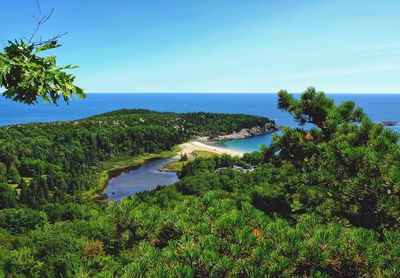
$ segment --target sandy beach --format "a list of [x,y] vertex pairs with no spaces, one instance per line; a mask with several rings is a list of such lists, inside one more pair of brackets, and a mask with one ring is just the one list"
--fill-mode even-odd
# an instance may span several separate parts
[[201,142],[197,141],[192,141],[178,145],[182,148],[182,151],[180,151],[179,155],[184,153],[189,154],[187,155],[194,153],[192,152],[198,150],[212,152],[218,154],[228,154],[234,156],[242,157],[244,153],[245,152],[236,151],[221,147],[214,146],[205,144]]

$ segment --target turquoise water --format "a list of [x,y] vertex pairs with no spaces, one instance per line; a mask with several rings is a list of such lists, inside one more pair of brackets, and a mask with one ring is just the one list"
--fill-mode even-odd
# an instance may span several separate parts
[[243,152],[247,152],[258,151],[261,144],[268,145],[271,143],[272,139],[272,135],[276,133],[270,133],[272,134],[268,134],[260,136],[256,136],[244,139],[231,140],[219,142],[218,143],[217,145],[223,147]]

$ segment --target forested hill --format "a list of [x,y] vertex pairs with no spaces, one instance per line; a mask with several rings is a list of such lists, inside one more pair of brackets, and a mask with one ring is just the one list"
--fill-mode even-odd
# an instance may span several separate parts
[[[101,167],[101,162],[123,155],[138,155],[144,153],[157,153],[161,151],[169,150],[175,145],[188,140],[195,135],[215,135],[228,134],[241,129],[266,124],[268,119],[256,116],[203,113],[189,113],[185,114],[169,113],[163,113],[145,110],[120,110],[76,121],[48,123],[38,123],[10,126],[0,128],[0,183],[7,184],[1,186],[14,187],[20,193],[18,202],[36,208],[47,202],[62,201],[66,198],[74,198],[75,193],[90,188],[95,182],[94,176]],[[1,203],[0,209],[10,205]]]
[[212,136],[214,135],[229,134],[240,131],[242,128],[246,128],[258,126],[264,126],[266,123],[273,122],[267,118],[241,114],[233,114],[211,113],[202,112],[182,113],[159,112],[141,109],[122,109],[90,117],[88,120],[111,122],[114,124],[122,123],[127,126],[142,125],[162,125],[185,131],[189,136],[194,135]]

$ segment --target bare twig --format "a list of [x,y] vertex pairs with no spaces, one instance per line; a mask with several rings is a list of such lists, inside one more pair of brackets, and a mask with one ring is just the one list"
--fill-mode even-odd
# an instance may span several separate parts
[[57,34],[50,39],[44,40],[41,36],[39,41],[34,41],[34,39],[42,25],[44,24],[50,19],[54,12],[54,8],[52,9],[48,15],[43,15],[42,17],[42,11],[41,7],[40,2],[41,1],[37,0],[36,1],[38,8],[38,19],[35,15],[33,17],[37,24],[33,31],[33,32],[29,38],[28,40],[28,38],[24,36],[23,38],[26,42],[35,46],[38,46],[57,41],[62,37],[68,33],[66,32]]
[[42,10],[41,12],[41,8],[39,0],[36,0],[36,1],[38,8],[39,12],[39,16],[41,16]]
[[36,17],[33,17],[37,20],[37,24],[29,40],[27,41],[30,43],[32,43],[32,41],[38,31],[42,25],[48,21],[52,15],[54,11],[54,9],[52,9],[50,13],[46,16],[43,16],[39,18],[41,19],[36,19]]
[[47,40],[42,41],[42,36],[41,39],[39,41],[31,43],[35,46],[38,46],[43,45],[49,43],[58,41],[58,40],[67,34],[67,32],[63,32],[65,33],[59,33],[53,37]]

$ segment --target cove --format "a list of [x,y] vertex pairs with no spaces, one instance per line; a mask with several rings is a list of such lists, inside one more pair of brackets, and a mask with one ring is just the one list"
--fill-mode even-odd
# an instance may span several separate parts
[[269,146],[272,142],[272,138],[273,134],[276,134],[281,135],[281,131],[276,131],[278,132],[269,133],[262,135],[258,136],[254,136],[242,139],[236,139],[216,142],[217,147],[218,146],[237,151],[245,152],[249,152],[260,151],[260,145],[263,144],[267,146]]
[[[160,158],[145,162],[144,164],[137,168],[124,172],[123,172],[109,180],[106,188],[102,193],[108,196],[107,200],[119,201],[122,199],[141,192],[155,189],[158,185],[170,185],[178,181],[178,175],[174,172],[161,172],[159,171],[163,166],[165,164],[172,161],[177,161],[177,158]],[[269,133],[264,135],[250,137],[243,139],[230,140],[217,142],[216,145],[229,149],[247,152],[259,151],[259,145],[261,144],[270,145],[273,133]]]
[[176,158],[162,158],[148,161],[139,167],[135,169],[120,174],[114,177],[109,180],[107,186],[103,192],[108,197],[107,200],[119,201],[123,198],[145,191],[153,190],[160,185],[169,185],[178,181],[178,175],[174,172],[160,172],[159,169],[161,169],[163,165],[169,162],[179,160]]

